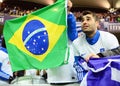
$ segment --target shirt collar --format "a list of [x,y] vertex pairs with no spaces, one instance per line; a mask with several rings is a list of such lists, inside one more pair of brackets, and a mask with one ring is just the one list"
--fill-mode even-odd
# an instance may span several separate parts
[[87,42],[92,45],[96,43],[98,40],[100,36],[100,33],[97,29],[97,31],[93,37],[91,38],[86,37]]

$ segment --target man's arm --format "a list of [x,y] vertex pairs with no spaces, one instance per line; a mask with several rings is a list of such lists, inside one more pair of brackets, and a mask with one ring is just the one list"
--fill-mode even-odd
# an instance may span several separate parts
[[76,20],[73,14],[71,13],[69,13],[67,18],[68,30],[67,28],[68,34],[68,38],[72,41],[73,41],[78,37],[78,33],[76,29]]
[[100,57],[102,57],[111,56],[120,55],[120,46],[119,47],[109,50],[106,51],[104,52],[96,54]]
[[91,57],[94,58],[101,58],[105,57],[110,56],[120,55],[120,45],[119,47],[109,50],[107,50],[103,52],[96,54],[92,53],[87,56],[85,60],[88,61]]

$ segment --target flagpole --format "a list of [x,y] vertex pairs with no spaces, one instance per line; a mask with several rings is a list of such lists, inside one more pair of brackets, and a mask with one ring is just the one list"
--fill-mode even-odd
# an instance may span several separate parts
[[33,79],[34,75],[32,72],[33,71],[30,71],[31,77],[31,84],[35,84],[34,83]]

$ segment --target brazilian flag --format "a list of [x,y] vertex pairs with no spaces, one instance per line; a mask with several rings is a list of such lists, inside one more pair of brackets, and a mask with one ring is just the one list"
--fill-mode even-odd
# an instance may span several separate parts
[[66,0],[59,0],[54,3],[55,4],[49,5],[41,9],[31,13],[25,16],[6,21],[5,24],[4,28],[3,33],[5,39],[6,45],[8,52],[13,72],[14,71],[30,69],[45,69],[55,67],[57,67],[64,64],[65,63],[67,63],[68,55],[67,54],[68,49],[67,44],[67,40],[66,17],[67,8],[66,4]]

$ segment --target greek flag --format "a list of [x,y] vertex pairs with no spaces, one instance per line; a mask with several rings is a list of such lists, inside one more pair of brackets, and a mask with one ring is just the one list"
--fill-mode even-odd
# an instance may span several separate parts
[[116,56],[114,56],[103,58],[91,58],[89,62],[88,63],[89,69],[90,69],[88,73],[87,71],[87,73],[83,79],[80,85],[81,86],[120,86],[120,55]]
[[5,48],[1,47],[0,48],[0,80],[4,80],[4,81],[8,80],[11,75],[12,77],[12,72],[9,60],[7,52]]

